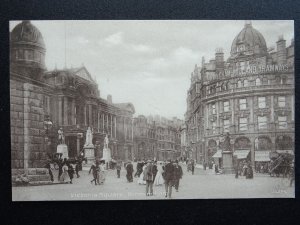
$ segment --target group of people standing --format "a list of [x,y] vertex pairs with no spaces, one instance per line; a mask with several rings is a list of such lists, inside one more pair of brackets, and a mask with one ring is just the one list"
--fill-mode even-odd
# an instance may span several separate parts
[[245,176],[247,180],[248,179],[253,179],[253,169],[251,165],[251,162],[249,161],[243,160],[245,161],[242,161],[236,164],[235,169],[235,178],[238,178],[239,174],[241,176]]
[[[176,191],[180,190],[179,189],[179,180],[183,177],[183,173],[182,169],[177,160],[172,162],[171,159],[163,163],[162,162],[157,165],[157,162],[152,160],[142,161],[139,160],[137,163],[136,174],[135,172],[134,177],[138,178],[137,183],[141,185],[141,184],[146,185],[146,196],[153,196],[153,185],[158,186],[165,184],[165,197],[171,198],[172,192],[172,187],[174,186]],[[128,162],[125,167],[127,173],[126,175],[128,182],[133,182],[133,178],[132,175],[134,171],[133,166],[131,162]]]
[[93,183],[94,182],[96,186],[97,185],[104,184],[105,178],[105,160],[99,161],[96,160],[92,165],[89,171],[89,175],[92,171],[93,179],[90,181],[92,185]]

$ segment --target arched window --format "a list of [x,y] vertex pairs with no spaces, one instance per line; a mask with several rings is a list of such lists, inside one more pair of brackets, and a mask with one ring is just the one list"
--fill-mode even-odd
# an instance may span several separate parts
[[248,80],[246,79],[243,81],[244,87],[248,87],[249,83],[248,85]]
[[237,86],[238,88],[242,87],[242,83],[241,80],[238,80]]
[[261,85],[261,81],[260,78],[257,78],[255,82],[256,86],[257,86]]

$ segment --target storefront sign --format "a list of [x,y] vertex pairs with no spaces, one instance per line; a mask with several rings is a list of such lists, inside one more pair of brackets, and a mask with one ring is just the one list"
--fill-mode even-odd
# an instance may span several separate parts
[[236,69],[232,70],[226,69],[218,74],[221,76],[225,74],[225,76],[234,76],[252,74],[258,74],[272,72],[287,72],[289,68],[289,65],[287,64],[278,64],[280,65],[275,65],[257,66],[248,66],[247,68],[243,69]]
[[270,156],[269,158],[270,151],[255,151],[255,161],[259,162],[260,161],[265,162],[270,161]]

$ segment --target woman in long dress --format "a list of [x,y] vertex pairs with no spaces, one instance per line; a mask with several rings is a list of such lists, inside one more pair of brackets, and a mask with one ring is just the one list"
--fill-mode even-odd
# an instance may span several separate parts
[[100,171],[99,178],[100,184],[104,184],[105,178],[105,164],[103,161],[100,165]]
[[157,173],[155,177],[154,184],[156,186],[163,185],[164,181],[163,177],[162,176],[163,169],[162,167],[162,163],[159,163],[161,164],[157,166]]
[[144,179],[144,173],[146,167],[147,167],[146,163],[143,167],[143,171],[140,175],[138,180],[138,184],[142,184],[145,185],[146,183],[146,181]]
[[63,182],[67,182],[67,183],[71,182],[68,172],[68,167],[66,163],[64,163],[62,169],[62,173],[60,177],[60,181]]

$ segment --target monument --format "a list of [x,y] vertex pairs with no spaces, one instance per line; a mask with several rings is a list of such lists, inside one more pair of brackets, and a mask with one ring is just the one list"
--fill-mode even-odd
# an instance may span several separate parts
[[231,145],[230,140],[229,133],[227,133],[224,140],[222,152],[223,169],[223,173],[226,174],[230,174],[234,173],[233,158],[233,153],[231,149]]
[[86,140],[83,148],[84,150],[84,156],[85,156],[87,160],[87,164],[92,164],[94,162],[95,158],[95,151],[94,153],[95,147],[92,142],[93,136],[92,132],[89,126],[86,133]]
[[107,168],[108,166],[108,162],[111,161],[112,157],[111,159],[111,151],[108,146],[109,142],[109,140],[107,134],[106,135],[104,139],[104,143],[103,154],[102,160],[105,160],[106,166]]
[[64,158],[68,159],[69,158],[68,155],[68,148],[66,144],[65,143],[64,133],[62,128],[61,127],[58,131],[58,138],[57,153],[59,153],[61,158],[64,159]]

